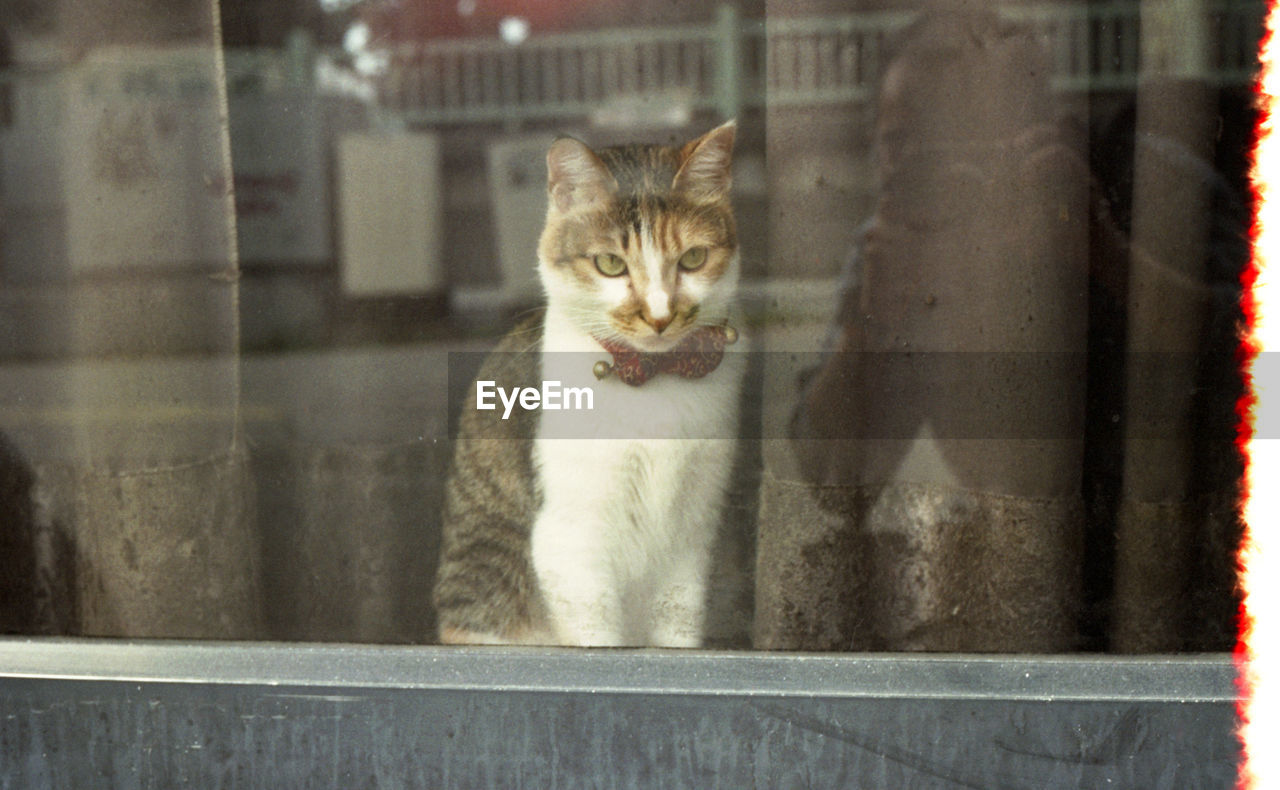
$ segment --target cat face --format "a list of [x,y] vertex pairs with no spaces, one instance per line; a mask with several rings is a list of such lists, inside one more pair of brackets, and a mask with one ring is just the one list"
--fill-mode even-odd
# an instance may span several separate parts
[[725,321],[738,276],[736,229],[729,201],[731,154],[736,125],[731,121],[680,147],[637,145],[593,151],[573,138],[560,138],[547,154],[549,209],[539,248],[540,272],[550,305],[566,314],[579,328],[601,340],[621,342],[644,351],[667,351],[698,326],[718,324]]

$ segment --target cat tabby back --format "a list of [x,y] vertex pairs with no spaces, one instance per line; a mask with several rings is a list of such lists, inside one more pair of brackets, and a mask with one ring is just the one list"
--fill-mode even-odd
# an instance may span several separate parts
[[734,455],[743,356],[725,348],[738,338],[729,321],[739,270],[735,222],[730,205],[730,168],[735,126],[731,121],[681,146],[634,145],[593,150],[573,138],[558,138],[547,153],[549,206],[537,253],[546,308],[511,332],[485,362],[477,379],[510,390],[554,383],[565,392],[592,390],[592,403],[576,410],[480,408],[474,385],[462,410],[446,497],[442,554],[435,596],[441,640],[448,643],[699,646],[703,638],[711,547],[723,512]]

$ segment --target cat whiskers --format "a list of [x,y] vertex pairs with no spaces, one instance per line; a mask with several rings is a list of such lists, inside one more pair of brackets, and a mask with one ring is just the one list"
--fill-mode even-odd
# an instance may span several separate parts
[[626,338],[611,322],[601,317],[598,311],[593,311],[582,308],[575,308],[567,311],[575,325],[598,339],[626,342]]

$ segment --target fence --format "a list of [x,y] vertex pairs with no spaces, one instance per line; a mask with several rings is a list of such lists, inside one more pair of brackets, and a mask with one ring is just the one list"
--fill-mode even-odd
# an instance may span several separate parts
[[[912,19],[911,12],[879,12],[808,18],[748,19],[724,5],[710,24],[544,35],[515,46],[487,38],[406,44],[388,53],[388,65],[380,84],[380,103],[412,122],[430,124],[528,120],[589,114],[607,102],[621,99],[666,97],[683,102],[692,110],[716,109],[725,117],[736,115],[740,106],[779,106],[864,101],[875,88],[888,39]],[[1116,2],[1104,4],[1010,6],[1001,13],[1028,26],[1039,36],[1051,58],[1055,88],[1066,91],[1117,90],[1135,87],[1141,70],[1140,3]],[[1256,0],[1234,0],[1207,5],[1203,31],[1211,45],[1203,76],[1216,84],[1246,84],[1252,79],[1264,5]]]
[[699,108],[715,106],[717,97],[737,84],[735,79],[721,79],[725,69],[717,57],[720,38],[699,27],[675,27],[548,36],[514,48],[484,40],[447,41],[407,47],[394,52],[381,91],[382,103],[419,122],[470,122],[586,115],[602,103],[618,96],[668,94],[683,96]]
[[[378,78],[378,104],[408,122],[425,125],[488,122],[510,122],[589,115],[613,101],[667,99],[693,111],[715,110],[725,117],[735,116],[742,106],[787,106],[866,101],[875,87],[889,39],[913,18],[911,12],[879,12],[803,18],[744,19],[732,6],[722,6],[709,24],[606,30],[536,36],[516,46],[496,39],[460,39],[404,44],[386,53],[386,69]],[[1120,1],[1102,4],[1007,6],[1001,13],[1032,28],[1051,58],[1055,88],[1068,92],[1133,89],[1141,72],[1140,3]],[[1264,4],[1258,0],[1220,0],[1207,4],[1202,31],[1209,45],[1203,77],[1219,85],[1246,84],[1253,78]],[[262,90],[303,81],[308,57],[303,39],[295,37],[284,54],[240,49],[228,53],[228,79],[233,92]],[[32,126],[33,115],[55,110],[36,106],[58,101],[47,88],[50,75],[42,75],[35,86],[29,74],[0,73],[0,88],[8,94],[10,127]]]

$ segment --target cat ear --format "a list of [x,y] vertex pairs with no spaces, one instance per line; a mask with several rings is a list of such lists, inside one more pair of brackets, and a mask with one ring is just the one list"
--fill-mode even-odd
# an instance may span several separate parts
[[737,121],[731,120],[685,145],[680,150],[681,165],[672,184],[673,191],[682,192],[696,202],[713,202],[728,199],[731,183],[731,161]]
[[570,137],[561,137],[553,143],[547,155],[548,181],[548,193],[551,205],[561,213],[605,201],[616,189],[616,182],[598,157],[582,142]]

